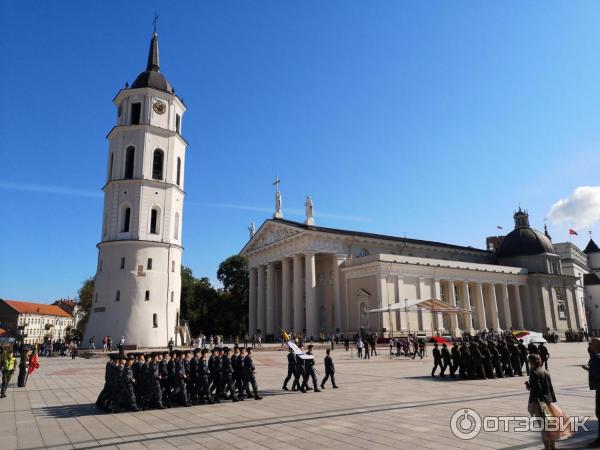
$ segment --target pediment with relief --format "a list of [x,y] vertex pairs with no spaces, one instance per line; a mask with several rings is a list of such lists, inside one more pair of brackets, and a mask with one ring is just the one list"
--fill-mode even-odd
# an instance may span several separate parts
[[271,222],[266,222],[257,232],[243,249],[241,254],[247,254],[277,242],[285,240],[292,237],[303,233],[303,231],[292,227]]

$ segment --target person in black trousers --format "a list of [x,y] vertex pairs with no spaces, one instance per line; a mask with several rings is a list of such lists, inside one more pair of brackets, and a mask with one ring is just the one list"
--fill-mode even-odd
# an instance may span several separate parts
[[441,352],[442,362],[443,363],[440,376],[443,377],[445,376],[445,372],[448,367],[452,367],[451,360],[451,355],[447,347],[447,343],[443,343],[442,346]]
[[441,353],[438,347],[438,343],[434,343],[434,348],[432,352],[433,354],[434,362],[434,366],[431,372],[431,374],[432,378],[435,374],[436,369],[439,367],[441,372],[440,376],[443,376],[443,365]]
[[325,372],[325,376],[320,385],[323,390],[325,388],[325,384],[330,377],[334,389],[338,388],[335,381],[335,369],[333,361],[330,355],[331,351],[330,349],[326,349],[326,357],[324,358]]
[[288,391],[287,384],[294,374],[296,361],[295,360],[295,356],[294,352],[292,348],[289,348],[289,351],[287,356],[288,366],[288,372],[286,377],[284,381],[282,389],[286,391]]

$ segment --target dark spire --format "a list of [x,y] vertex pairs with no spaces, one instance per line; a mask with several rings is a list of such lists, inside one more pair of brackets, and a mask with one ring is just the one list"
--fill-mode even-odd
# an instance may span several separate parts
[[160,70],[159,58],[158,41],[157,33],[154,32],[151,40],[148,58],[147,66],[146,71],[152,71],[159,72]]
[[547,226],[548,225],[544,224],[544,233],[548,239],[552,240],[551,239],[551,237],[548,232]]
[[600,252],[600,249],[590,236],[590,240],[583,252],[587,254],[596,253]]

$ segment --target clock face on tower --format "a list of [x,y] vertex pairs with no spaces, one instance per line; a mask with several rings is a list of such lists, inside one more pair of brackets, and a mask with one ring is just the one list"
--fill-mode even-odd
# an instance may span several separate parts
[[164,102],[160,101],[156,101],[153,105],[153,108],[156,113],[161,115],[165,113],[166,109],[166,105]]

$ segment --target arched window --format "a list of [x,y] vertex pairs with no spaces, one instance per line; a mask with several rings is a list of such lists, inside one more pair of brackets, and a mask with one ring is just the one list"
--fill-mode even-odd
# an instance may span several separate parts
[[174,228],[174,239],[178,240],[179,238],[179,221],[180,221],[178,212],[175,213]]
[[153,315],[153,328],[158,328],[158,316],[155,312]]
[[135,152],[135,148],[131,146],[126,149],[125,168],[124,178],[127,179],[132,179],[134,175],[134,166]]
[[150,299],[150,292],[151,291],[147,290],[145,292],[145,301],[149,301]]
[[155,207],[151,210],[150,225],[150,233],[153,234],[158,234],[158,211]]
[[181,176],[181,159],[179,156],[177,159],[177,168],[176,179],[176,183],[179,187],[180,186]]
[[363,302],[363,303],[360,304],[360,310],[359,308],[360,316],[360,324],[361,328],[368,329],[369,325],[368,314],[367,309],[367,304]]
[[129,232],[130,230],[131,209],[129,206],[125,206],[122,210],[121,219],[121,232]]
[[156,149],[153,154],[153,159],[152,178],[158,180],[163,180],[163,173],[164,153],[161,149]]

